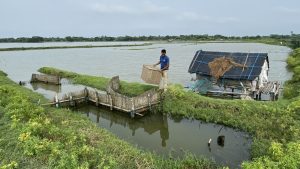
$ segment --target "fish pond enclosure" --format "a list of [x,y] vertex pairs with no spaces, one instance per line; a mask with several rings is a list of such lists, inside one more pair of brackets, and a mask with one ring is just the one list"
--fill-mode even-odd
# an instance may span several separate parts
[[[128,113],[130,113],[131,117],[134,117],[135,115],[144,116],[147,111],[152,109],[152,107],[160,102],[161,98],[161,93],[154,89],[147,91],[142,94],[135,97],[129,97],[125,95],[119,93],[120,85],[120,81],[118,76],[112,78],[109,82],[107,86],[106,91],[102,91],[94,89],[88,89],[86,86],[83,90],[71,92],[65,94],[60,98],[56,95],[53,100],[53,102],[44,104],[42,105],[47,105],[66,106],[75,106],[82,103],[86,103],[90,102],[94,103],[96,107],[101,106],[109,107],[111,111],[112,109]],[[36,81],[47,83],[53,82],[50,84],[61,84],[60,81],[61,78],[57,76],[47,75],[43,75],[33,74],[32,77],[31,83],[38,82]]]
[[206,95],[218,95],[236,97],[244,99],[252,99],[261,100],[261,95],[264,94],[268,96],[270,100],[277,100],[279,95],[280,83],[277,81],[269,81],[268,77],[270,65],[268,55],[267,53],[237,53],[221,52],[203,51],[197,51],[190,65],[188,72],[196,74],[196,79],[193,90]]
[[[239,168],[242,161],[251,159],[249,151],[251,146],[252,140],[249,134],[221,125],[203,122],[199,120],[175,117],[159,113],[149,112],[146,115],[144,110],[149,110],[154,103],[159,104],[161,94],[153,90],[148,91],[141,95],[131,98],[127,97],[116,92],[120,88],[119,77],[113,77],[108,84],[106,92],[93,89],[89,87],[79,86],[83,90],[78,90],[78,87],[74,87],[62,79],[61,85],[56,85],[49,83],[29,83],[35,90],[44,93],[43,91],[48,91],[47,97],[51,99],[54,93],[60,93],[61,97],[56,96],[51,103],[43,104],[46,105],[54,105],[71,108],[73,110],[83,113],[100,127],[104,128],[112,132],[121,138],[143,149],[155,152],[161,154],[167,158],[169,156],[181,158],[188,152],[197,155],[204,156],[215,161],[220,164],[224,164],[233,168]],[[76,91],[74,92],[65,92],[64,87],[67,83],[69,89]],[[132,116],[133,111],[136,118],[132,118],[127,114],[122,112],[127,112]],[[131,104],[134,104],[136,109],[132,111]],[[129,103],[128,107],[123,103]],[[209,147],[208,144],[209,140],[211,140]]]
[[[203,156],[215,160],[218,164],[227,165],[232,168],[239,168],[242,162],[250,160],[250,151],[252,143],[252,137],[247,133],[225,126],[187,118],[181,118],[159,113],[139,113],[144,109],[149,110],[161,100],[155,90],[141,95],[143,102],[137,103],[133,97],[121,96],[117,89],[119,85],[111,83],[105,91],[101,91],[82,85],[76,85],[65,79],[60,79],[61,85],[37,82],[24,84],[26,87],[42,94],[53,102],[49,104],[59,104],[67,106],[85,115],[98,126],[106,129],[121,139],[143,149],[155,152],[164,155],[167,159],[170,154],[174,157],[182,157],[185,151],[189,152],[197,156]],[[258,60],[267,53],[268,62],[265,56],[264,62],[269,63],[268,80],[262,88],[255,89],[259,100],[259,92],[263,93],[272,91],[275,85],[281,84],[292,76],[285,69],[285,60],[290,50],[285,47],[257,44],[217,44],[175,43],[173,44],[153,44],[151,48],[142,46],[123,48],[61,49],[53,50],[19,51],[1,52],[0,59],[0,65],[10,78],[16,82],[27,81],[32,72],[36,72],[38,68],[45,66],[54,67],[78,73],[104,77],[113,77],[117,74],[126,81],[133,82],[141,82],[140,71],[143,63],[152,63],[157,60],[159,56],[153,56],[162,46],[168,49],[171,60],[170,75],[170,82],[184,85],[189,82],[191,78],[201,80],[199,74],[190,75],[186,72],[194,55],[194,51],[201,49],[205,51],[222,51],[230,53],[238,49],[240,53],[252,53],[261,54]],[[222,92],[231,97],[248,96],[256,99],[256,94],[251,91],[252,80],[244,79],[226,86],[228,93]],[[234,69],[238,69],[242,72],[247,72],[252,65],[245,65],[245,59],[240,62],[227,55],[223,55],[210,61],[217,64],[218,59],[223,57],[230,67],[224,68],[227,72]],[[207,78],[198,85],[212,82],[218,87],[218,81],[212,79],[215,78],[208,71],[207,75],[214,78]],[[225,73],[216,71],[220,81]],[[229,79],[224,79],[220,84],[227,84]],[[128,114],[132,114],[133,111],[136,118],[130,118]],[[236,86],[232,92],[231,85]],[[92,104],[79,104],[82,103],[90,102]],[[216,96],[217,90],[212,90]],[[265,66],[258,65],[259,69]],[[212,110],[212,113],[221,114]],[[113,101],[113,97],[119,98]],[[118,110],[125,110],[124,113]],[[207,145],[210,139],[210,146]],[[56,100],[52,98],[56,95]],[[247,95],[244,94],[245,88]],[[116,102],[119,106],[114,105]]]
[[59,85],[61,84],[60,80],[62,79],[58,76],[45,75],[41,74],[32,74],[32,76],[30,82],[30,83],[41,82],[48,83],[52,84]]

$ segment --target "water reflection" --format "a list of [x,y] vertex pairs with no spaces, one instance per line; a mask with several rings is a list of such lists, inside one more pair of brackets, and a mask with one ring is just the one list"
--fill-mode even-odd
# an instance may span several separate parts
[[37,90],[40,89],[40,88],[45,90],[50,91],[57,93],[61,93],[61,85],[47,84],[40,82],[36,82],[34,83],[30,83],[31,87],[32,85],[33,90]]
[[99,124],[101,124],[101,120],[105,120],[104,119],[109,121],[109,128],[113,128],[115,124],[116,125],[119,126],[123,126],[123,128],[127,128],[131,131],[131,136],[135,136],[136,134],[136,130],[141,129],[143,129],[147,134],[151,135],[157,132],[159,132],[159,133],[161,140],[161,144],[162,148],[167,146],[167,141],[169,138],[168,121],[168,117],[167,115],[155,114],[141,118],[137,119],[131,119],[127,114],[123,114],[120,112],[110,112],[109,110],[101,109],[91,106],[85,106],[78,109],[77,110],[86,112],[86,115]]
[[[184,153],[183,150],[190,152],[196,155],[203,156],[212,159],[221,164],[227,165],[233,168],[237,168],[244,160],[248,160],[250,157],[249,150],[251,146],[251,140],[247,134],[224,126],[210,123],[206,123],[198,120],[188,119],[180,117],[175,117],[159,114],[149,114],[145,117],[132,119],[129,114],[115,111],[111,111],[107,109],[102,109],[93,105],[82,105],[82,107],[78,107],[75,109],[83,113],[100,127],[108,130],[113,133],[121,139],[123,139],[141,148],[166,156],[171,155],[174,157],[183,157]],[[67,84],[60,86],[62,87],[43,84],[28,84],[27,87],[31,87],[38,92],[51,99],[57,93],[61,95],[68,92],[82,90],[84,86],[78,86]],[[208,141],[212,139],[210,146],[208,146]],[[222,136],[224,136],[224,142],[222,143]]]
[[[210,123],[206,123],[198,120],[187,119],[178,117],[172,117],[158,113],[156,114],[149,114],[145,117],[132,119],[129,114],[99,108],[91,105],[76,108],[76,110],[84,113],[99,126],[110,131],[119,137],[141,148],[155,152],[167,156],[171,153],[173,157],[183,157],[184,153],[183,150],[198,155],[205,156],[221,164],[227,165],[236,169],[245,160],[249,160],[250,158],[249,150],[251,146],[251,141],[250,136],[245,133],[220,125]],[[212,139],[210,146],[208,146],[208,141]]]

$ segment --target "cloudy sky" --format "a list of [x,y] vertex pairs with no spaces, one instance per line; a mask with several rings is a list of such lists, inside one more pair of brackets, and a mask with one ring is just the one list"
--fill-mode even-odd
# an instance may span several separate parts
[[111,36],[119,36],[130,35],[134,36],[145,35],[169,35],[192,34],[200,34],[245,35],[290,34],[291,30],[295,33],[300,33],[300,0],[194,0],[0,0],[0,38],[8,37],[37,36],[51,37],[80,36],[91,37],[104,35]]

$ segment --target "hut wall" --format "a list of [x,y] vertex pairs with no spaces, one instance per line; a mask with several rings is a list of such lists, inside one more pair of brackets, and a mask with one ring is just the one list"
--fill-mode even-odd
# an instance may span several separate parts
[[269,70],[267,61],[265,61],[262,67],[262,70],[260,75],[259,76],[258,82],[259,88],[263,87],[265,83],[266,84],[268,81],[268,70]]

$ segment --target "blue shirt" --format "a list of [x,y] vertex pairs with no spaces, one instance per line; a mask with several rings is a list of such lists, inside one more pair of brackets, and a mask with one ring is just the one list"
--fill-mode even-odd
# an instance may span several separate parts
[[[169,57],[165,55],[161,55],[160,57],[160,61],[161,69],[165,68],[165,66],[169,64]],[[169,68],[165,69],[165,70],[169,70],[167,69]]]

